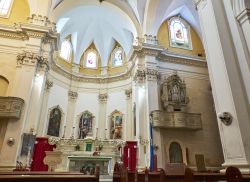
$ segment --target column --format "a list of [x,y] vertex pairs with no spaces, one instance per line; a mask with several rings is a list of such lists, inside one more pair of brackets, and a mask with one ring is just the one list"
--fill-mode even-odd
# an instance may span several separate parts
[[[151,112],[155,110],[159,110],[159,105],[160,107],[158,92],[159,94],[158,83],[158,79],[160,78],[160,74],[157,69],[158,68],[153,67],[149,62],[151,58],[152,61],[156,61],[154,57],[149,57],[149,59],[147,59],[147,66],[150,68],[147,68],[146,73],[146,82],[148,90],[148,110],[149,116]],[[154,127],[153,132],[153,144],[159,147],[158,148],[158,149],[154,151],[154,155],[155,153],[157,156],[157,164],[159,168],[163,168],[165,167],[164,162],[165,160],[163,159],[164,145],[162,145],[160,129],[159,128],[155,129]],[[154,65],[156,64],[151,64]]]
[[100,93],[98,97],[99,101],[99,114],[98,131],[98,136],[101,140],[106,139],[107,139],[109,130],[108,130],[109,128],[108,123],[109,125],[108,119],[106,115],[107,109],[107,104],[108,94],[106,93],[102,93],[101,95]]
[[76,118],[74,117],[75,113],[76,102],[78,95],[78,93],[74,91],[70,90],[68,92],[68,105],[67,110],[66,123],[65,127],[63,126],[65,130],[65,138],[69,138],[71,137],[78,138],[77,132],[79,127],[78,126],[78,122],[73,120]]
[[43,97],[44,93],[44,88],[45,86],[47,73],[49,68],[47,58],[45,58],[41,56],[37,56],[37,67],[35,75],[32,86],[32,88],[30,96],[30,101],[28,107],[28,111],[26,120],[26,124],[24,132],[26,133],[33,132],[34,134],[37,133],[40,117],[42,106]]
[[133,140],[134,138],[133,133],[134,129],[132,116],[132,89],[127,89],[125,90],[126,98],[126,117],[124,125],[124,140],[129,141]]
[[229,27],[228,22],[223,4],[223,1],[213,0],[197,0],[197,6],[203,37],[203,42],[205,46],[206,53],[209,72],[212,88],[216,111],[217,113],[219,130],[223,149],[224,159],[224,166],[226,167],[232,165],[240,168],[243,173],[249,173],[250,149],[250,135],[249,131],[250,125],[249,104],[244,83],[241,76],[240,65],[240,60],[237,59],[236,51],[231,32],[227,27]]
[[47,131],[46,130],[46,117],[48,117],[47,112],[48,110],[48,105],[47,107],[49,95],[50,91],[53,86],[53,82],[48,79],[47,79],[45,83],[44,93],[43,96],[42,101],[43,99],[42,104],[42,108],[40,116],[40,120],[38,125],[37,134],[39,136],[45,136]]
[[[20,97],[25,101],[24,106],[21,117],[18,121],[10,119],[8,123],[5,136],[3,140],[3,144],[2,149],[0,155],[0,166],[4,166],[4,168],[11,170],[16,164],[19,149],[22,143],[21,138],[27,115],[28,108],[30,100],[31,92],[32,88],[32,84],[36,70],[37,59],[34,53],[29,52],[25,52],[17,55],[17,62],[16,73],[12,89],[9,93],[9,96]],[[10,146],[5,144],[9,138],[14,138],[14,145]]]
[[148,152],[149,146],[149,127],[148,129],[147,105],[148,101],[147,100],[147,90],[145,82],[146,78],[146,73],[144,68],[140,68],[136,71],[134,79],[135,83],[136,105],[136,137],[138,141],[138,168],[142,168],[149,167],[149,156],[148,158],[149,150]]

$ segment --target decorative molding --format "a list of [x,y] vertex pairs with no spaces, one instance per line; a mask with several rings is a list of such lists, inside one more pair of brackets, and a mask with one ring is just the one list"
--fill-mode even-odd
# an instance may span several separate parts
[[160,80],[160,72],[159,74],[158,70],[152,69],[147,68],[146,70],[146,74],[147,80],[154,81],[158,80],[159,78]]
[[16,97],[0,97],[0,118],[11,118],[20,119],[21,114],[24,103],[24,100],[20,98]]
[[28,22],[31,24],[42,26],[44,26],[48,27],[52,29],[52,31],[55,31],[56,25],[53,21],[52,23],[47,16],[38,15],[34,14],[32,14],[31,17],[28,17]]
[[[51,67],[54,71],[60,74],[69,79],[80,82],[99,83],[110,83],[123,80],[130,79],[134,68],[135,64],[134,60],[138,57],[152,56],[156,58],[159,62],[170,62],[175,64],[179,64],[192,66],[203,67],[207,68],[207,64],[205,58],[200,57],[174,53],[159,46],[147,44],[142,43],[144,44],[140,45],[134,46],[131,55],[128,60],[129,65],[126,72],[116,75],[94,75],[92,76],[80,73],[77,70],[77,64],[73,71],[65,67],[57,62],[58,56],[55,52],[53,60]],[[146,71],[141,70],[137,70],[133,80],[138,81],[143,81],[146,77]],[[153,73],[149,71],[147,78],[153,78],[157,77],[157,73]]]
[[130,88],[131,89],[127,89],[125,90],[126,98],[129,99],[130,99],[132,95],[132,89]]
[[170,53],[167,51],[163,51],[157,56],[157,60],[166,62],[170,62],[170,63],[186,65],[200,67],[207,67],[207,62],[203,59],[196,57],[180,55]]
[[69,89],[68,94],[69,99],[75,101],[77,99],[78,95],[78,93],[71,90],[70,91]]
[[156,36],[149,35],[145,34],[144,37],[144,43],[149,44],[158,45],[158,41],[156,37]]
[[108,98],[108,94],[106,93],[102,94],[99,94],[98,98],[100,103],[106,103]]
[[53,81],[51,81],[47,79],[45,84],[45,88],[48,92],[52,86],[53,88]]
[[195,4],[196,10],[199,10],[204,8],[207,4],[207,0],[195,0]]
[[35,66],[37,62],[37,67],[42,70],[43,68],[46,71],[48,71],[49,67],[49,65],[47,60],[48,59],[42,56],[40,56],[36,53],[28,52],[24,52],[17,55],[17,67],[22,67],[24,65],[31,66]]
[[133,80],[137,83],[141,83],[145,81],[146,75],[146,73],[144,69],[138,69],[136,72]]

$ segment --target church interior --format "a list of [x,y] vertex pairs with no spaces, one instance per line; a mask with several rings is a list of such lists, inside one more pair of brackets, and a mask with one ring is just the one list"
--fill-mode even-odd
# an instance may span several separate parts
[[195,171],[217,171],[223,173],[229,165],[238,168],[242,174],[250,174],[250,99],[250,0],[80,0],[0,0],[0,173],[22,170],[31,172],[80,173],[92,175],[97,165],[101,176],[100,181],[111,181],[116,162],[120,162],[130,171],[139,171],[159,169],[166,171],[182,171],[187,167]]

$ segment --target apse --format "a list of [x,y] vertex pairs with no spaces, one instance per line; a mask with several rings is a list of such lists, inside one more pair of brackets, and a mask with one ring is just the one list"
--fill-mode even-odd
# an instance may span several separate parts
[[72,3],[71,7],[63,8],[63,4],[68,2],[62,2],[54,11],[54,16],[56,20],[57,30],[60,36],[59,45],[60,46],[62,42],[66,37],[71,36],[71,40],[73,49],[73,62],[79,65],[81,57],[88,47],[92,44],[94,44],[101,58],[102,64],[101,66],[103,67],[107,66],[109,57],[117,41],[123,49],[126,55],[130,52],[133,42],[134,38],[137,37],[137,32],[135,27],[132,21],[126,13],[116,6],[110,3],[106,2],[99,3],[98,1],[93,1],[93,3],[77,4]]

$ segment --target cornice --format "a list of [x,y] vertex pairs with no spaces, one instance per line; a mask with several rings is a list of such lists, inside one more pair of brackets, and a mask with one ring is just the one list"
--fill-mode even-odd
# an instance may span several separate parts
[[[98,76],[96,75],[94,76],[86,75],[70,70],[57,63],[57,56],[54,56],[54,60],[51,66],[52,66],[52,70],[66,77],[75,81],[83,82],[98,83],[108,83],[129,79],[131,79],[133,74],[132,71],[133,70],[135,65],[135,61],[134,61],[137,57],[142,58],[140,57],[151,56],[156,57],[156,59],[160,62],[169,62],[177,64],[181,64],[185,65],[201,67],[207,67],[207,63],[206,63],[205,59],[197,56],[193,56],[174,53],[167,50],[160,46],[150,44],[142,43],[142,44],[132,47],[134,48],[130,56],[129,61],[129,67],[126,72],[118,75],[108,76],[110,75],[102,75]],[[152,75],[152,71],[148,71],[147,74],[147,78],[155,80],[157,80],[159,76],[159,74],[155,72]],[[136,76],[134,76],[134,80],[141,80],[144,78],[138,72]],[[146,77],[146,71],[144,74],[145,74]],[[141,77],[139,78],[136,77]]]
[[11,26],[4,25],[0,25],[0,37],[6,38],[9,39],[23,40],[27,40],[31,37],[32,38],[42,38],[46,37],[50,39],[54,39],[57,38],[57,33],[54,31],[49,27],[36,25],[30,24],[15,24]]

